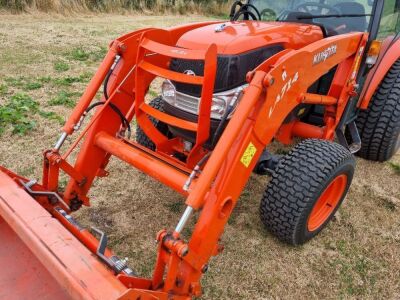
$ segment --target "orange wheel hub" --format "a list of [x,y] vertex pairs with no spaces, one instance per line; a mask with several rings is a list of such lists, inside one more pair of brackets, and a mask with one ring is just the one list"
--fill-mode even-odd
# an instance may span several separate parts
[[345,190],[348,180],[347,175],[343,174],[336,177],[328,186],[323,192],[319,198],[315,203],[307,222],[308,231],[312,232],[318,229],[329,217],[337,206]]

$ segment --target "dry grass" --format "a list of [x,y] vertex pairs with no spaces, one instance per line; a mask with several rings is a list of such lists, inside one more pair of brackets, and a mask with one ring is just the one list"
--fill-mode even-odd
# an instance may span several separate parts
[[0,9],[14,13],[29,12],[48,12],[69,15],[73,13],[102,12],[127,13],[137,12],[154,13],[177,13],[182,14],[193,13],[197,13],[217,15],[221,15],[225,14],[230,3],[226,0],[111,0],[22,0],[0,0]]
[[[358,158],[356,175],[348,197],[335,219],[322,234],[308,244],[297,248],[289,247],[279,242],[264,230],[258,216],[258,203],[268,178],[253,175],[243,193],[223,236],[225,252],[211,261],[209,271],[203,279],[204,299],[258,299],[281,298],[287,299],[312,298],[400,299],[400,177],[388,163],[373,163]],[[41,109],[53,112],[64,118],[72,109],[66,105],[49,106],[49,102],[61,93],[75,101],[84,88],[86,80],[84,74],[94,72],[103,52],[102,48],[113,38],[136,28],[150,25],[162,27],[204,19],[196,15],[177,17],[171,16],[115,16],[109,15],[68,17],[37,15],[0,15],[0,87],[0,104],[4,105],[13,94],[24,92],[39,102]],[[178,220],[183,208],[183,199],[172,191],[119,161],[113,159],[109,166],[110,178],[97,180],[91,192],[92,207],[84,209],[77,214],[80,221],[86,226],[97,226],[108,233],[112,247],[119,255],[131,258],[131,265],[142,275],[150,275],[154,259],[155,249],[154,240],[156,232],[162,228],[172,228]],[[52,145],[59,135],[59,122],[34,113],[33,118],[36,122],[36,128],[25,136],[12,135],[10,127],[0,138],[0,164],[31,178],[40,178],[41,152]],[[36,82],[41,80],[42,86],[36,89],[27,89],[27,82]],[[391,162],[400,164],[400,153]]]

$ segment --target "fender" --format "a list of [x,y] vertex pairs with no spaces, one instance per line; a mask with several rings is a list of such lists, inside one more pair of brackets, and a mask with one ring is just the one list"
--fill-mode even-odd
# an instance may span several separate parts
[[371,70],[368,75],[363,87],[360,97],[359,108],[362,109],[367,109],[369,103],[375,91],[391,67],[394,63],[400,56],[400,35],[390,36],[384,40],[383,45],[378,62]]

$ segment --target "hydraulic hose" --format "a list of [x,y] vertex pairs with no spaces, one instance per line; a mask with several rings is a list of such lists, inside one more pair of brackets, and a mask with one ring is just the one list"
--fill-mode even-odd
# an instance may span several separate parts
[[106,100],[110,99],[109,98],[108,91],[107,93],[108,83],[110,78],[115,68],[119,62],[121,57],[118,55],[117,55],[113,64],[107,73],[104,81],[103,88],[103,93]]
[[[122,113],[118,107],[114,104],[110,102],[109,104],[108,104],[113,111],[120,117],[121,121],[122,124],[127,128],[128,134],[128,138],[130,138],[131,134],[131,127],[128,120],[126,118]],[[91,104],[85,111],[85,115],[88,113],[94,108],[100,105],[102,105],[106,102],[98,102]]]
[[[103,85],[103,93],[106,100],[110,99],[109,98],[108,91],[107,92],[108,84],[109,80],[115,68],[119,62],[121,57],[117,55],[114,63],[111,67],[106,75]],[[131,134],[131,128],[129,122],[116,105],[110,102],[109,105],[113,110],[115,112],[119,115],[122,124],[127,128],[128,132],[128,138],[130,138]],[[97,106],[104,104],[103,102],[98,102],[89,106],[86,110],[86,114],[92,109]]]

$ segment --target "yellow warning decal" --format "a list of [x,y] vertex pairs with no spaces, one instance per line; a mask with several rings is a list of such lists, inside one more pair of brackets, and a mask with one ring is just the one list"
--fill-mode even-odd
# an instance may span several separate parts
[[257,150],[257,148],[250,142],[247,147],[242,156],[240,160],[242,164],[246,167],[248,167],[250,164]]

